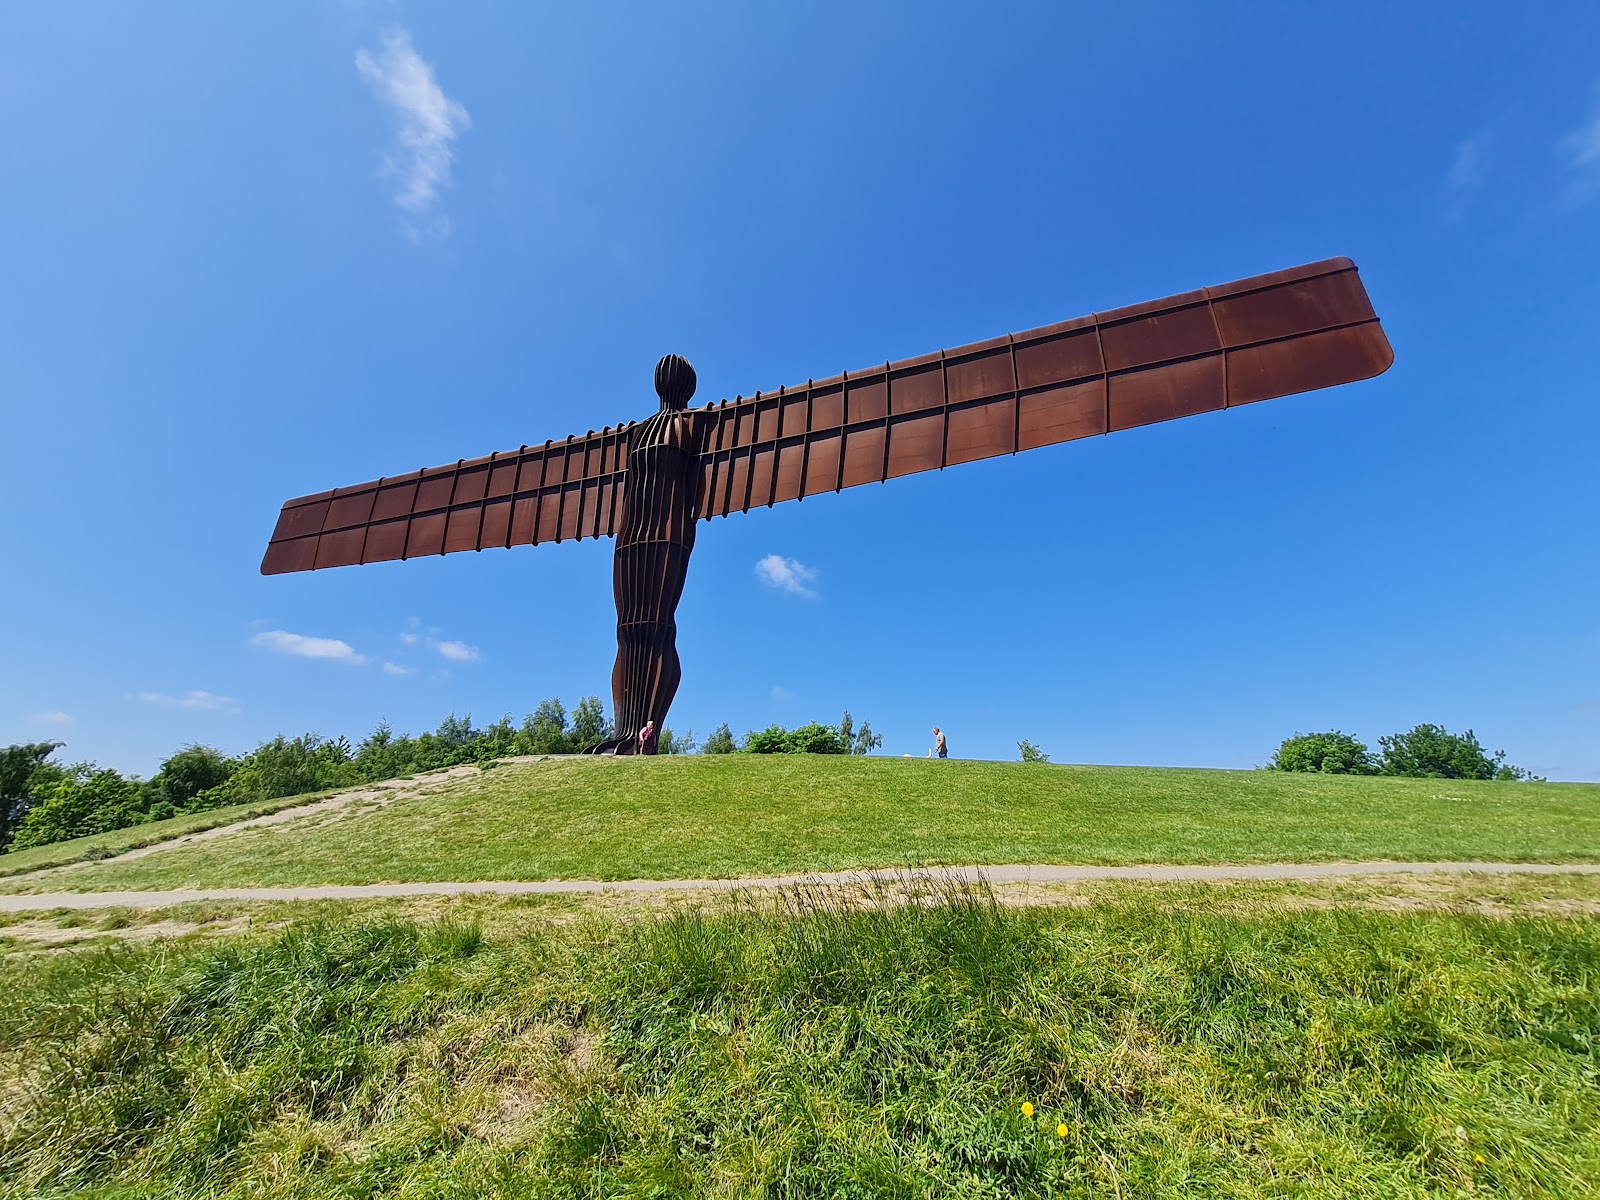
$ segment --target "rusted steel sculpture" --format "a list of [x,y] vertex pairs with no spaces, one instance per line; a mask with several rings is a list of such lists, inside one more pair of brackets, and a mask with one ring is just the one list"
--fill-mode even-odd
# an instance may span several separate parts
[[660,730],[680,680],[674,619],[694,542],[694,521],[924,471],[1368,378],[1386,371],[1394,356],[1352,262],[1341,257],[765,393],[690,409],[696,376],[687,361],[669,354],[655,369],[661,411],[640,422],[290,500],[284,505],[260,569],[271,574],[615,534],[614,587],[618,616],[618,654],[612,678],[616,739],[600,749],[655,752],[636,738],[649,721]]

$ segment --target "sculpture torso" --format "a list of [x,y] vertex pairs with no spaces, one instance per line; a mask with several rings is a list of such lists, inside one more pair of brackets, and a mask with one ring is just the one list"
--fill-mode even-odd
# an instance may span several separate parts
[[700,459],[696,413],[663,409],[642,423],[629,451],[621,528],[618,532],[618,547],[646,542],[670,542],[691,548],[694,541]]

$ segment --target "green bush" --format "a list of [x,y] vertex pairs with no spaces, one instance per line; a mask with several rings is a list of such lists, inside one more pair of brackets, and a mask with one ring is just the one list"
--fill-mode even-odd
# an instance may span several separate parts
[[1269,769],[1284,771],[1369,775],[1375,773],[1377,769],[1368,746],[1352,736],[1336,730],[1322,733],[1304,734],[1298,733],[1283,741],[1267,765]]
[[1384,775],[1450,779],[1519,780],[1535,778],[1531,772],[1505,763],[1505,752],[1499,749],[1491,756],[1487,754],[1470,729],[1461,735],[1450,734],[1440,725],[1420,724],[1408,732],[1379,738],[1382,754],[1380,769]]
[[210,747],[198,744],[189,744],[163,762],[155,779],[150,781],[155,785],[161,799],[172,809],[184,809],[200,793],[222,785],[239,768],[239,762]]
[[17,825],[36,802],[40,791],[63,776],[62,768],[46,761],[64,743],[47,742],[43,743],[11,745],[0,750],[0,849],[8,845]]
[[813,722],[790,731],[788,738],[788,752],[793,753],[836,754],[848,753],[849,747],[841,742],[838,729]]
[[844,754],[851,749],[841,741],[838,729],[813,722],[792,730],[786,730],[780,725],[774,724],[763,731],[746,734],[744,752],[760,754],[787,753]]
[[781,725],[773,724],[763,731],[747,733],[743,745],[744,752],[758,754],[786,753],[789,749],[788,733]]
[[1050,756],[1028,740],[1024,739],[1017,743],[1021,762],[1029,762],[1048,763]]
[[140,787],[137,781],[126,779],[114,770],[94,768],[92,764],[82,764],[69,770],[67,776],[40,792],[35,803],[18,824],[11,848],[18,850],[126,827],[148,819],[141,807]]

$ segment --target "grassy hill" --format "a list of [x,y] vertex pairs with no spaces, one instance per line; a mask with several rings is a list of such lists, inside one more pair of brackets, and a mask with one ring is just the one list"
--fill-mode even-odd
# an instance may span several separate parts
[[[94,863],[0,880],[11,891],[538,879],[722,877],[919,864],[1080,863],[1246,863],[1354,859],[1600,862],[1600,786],[1391,779],[1247,772],[808,756],[733,756],[561,760],[505,765],[486,773],[163,851],[134,861]],[[65,861],[74,845],[66,842],[51,861]],[[136,832],[146,842],[160,830],[146,825]]]
[[[1398,882],[1244,886],[1104,885],[1084,890],[1073,905],[1002,906],[986,888],[934,881],[916,904],[892,889],[812,889],[620,907],[568,897],[459,897],[393,901],[191,905],[183,913],[13,914],[0,937],[0,1195],[138,1198],[528,1197],[1461,1196],[1591,1196],[1600,1173],[1600,879],[1454,879],[1384,896]],[[1600,787],[878,759],[729,757],[529,762],[277,814],[283,823],[182,843],[139,859],[48,865],[195,832],[193,819],[65,844],[2,883],[13,890],[495,879],[735,876],[939,862],[1246,862],[1343,859],[1600,861]],[[52,921],[83,944],[28,940]]]

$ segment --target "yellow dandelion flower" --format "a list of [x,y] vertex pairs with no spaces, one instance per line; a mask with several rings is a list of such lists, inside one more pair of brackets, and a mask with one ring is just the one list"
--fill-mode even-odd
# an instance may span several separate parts
[[1031,1118],[1034,1113],[1034,1106],[1029,1102],[1024,1102],[1021,1106],[1020,1111],[1024,1117]]
[[1481,1154],[1475,1154],[1474,1158],[1477,1163],[1482,1164],[1486,1163],[1485,1157]]
[[1065,1139],[1068,1134],[1068,1126],[1064,1123],[1059,1123],[1056,1130],[1058,1137]]

